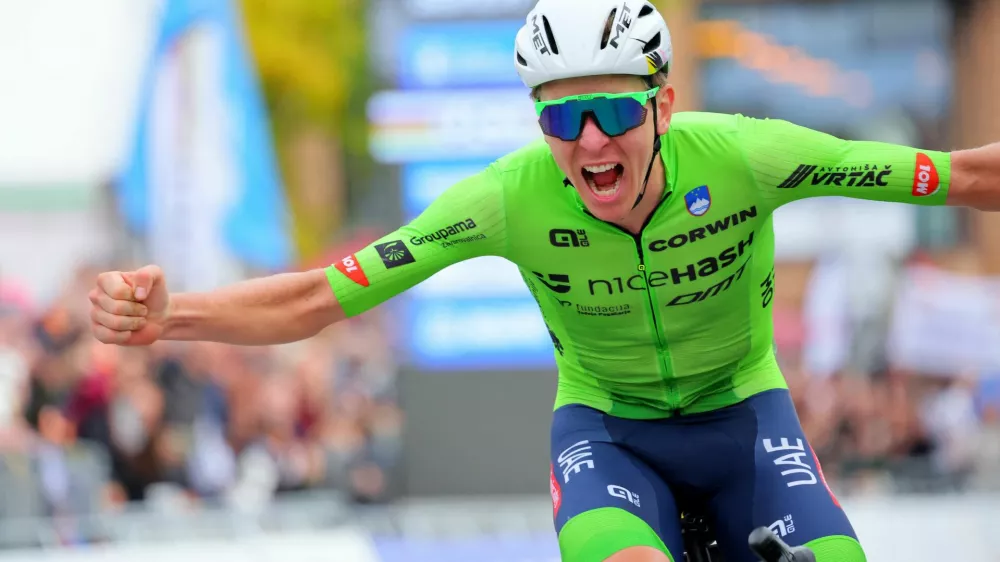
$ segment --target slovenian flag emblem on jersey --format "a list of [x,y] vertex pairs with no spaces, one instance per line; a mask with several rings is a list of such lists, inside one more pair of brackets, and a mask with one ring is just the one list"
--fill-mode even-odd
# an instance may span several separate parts
[[684,196],[686,205],[689,213],[695,216],[701,216],[707,213],[711,205],[711,197],[708,185],[704,185],[691,190]]

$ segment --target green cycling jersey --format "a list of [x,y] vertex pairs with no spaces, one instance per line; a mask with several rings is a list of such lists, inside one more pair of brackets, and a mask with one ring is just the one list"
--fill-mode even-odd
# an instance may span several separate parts
[[504,257],[518,267],[549,329],[559,373],[556,407],[576,402],[619,417],[646,419],[706,411],[732,405],[757,392],[786,386],[774,355],[771,305],[774,288],[774,243],[772,212],[786,202],[817,196],[835,196],[926,205],[944,205],[950,177],[950,154],[876,142],[848,141],[783,121],[700,112],[676,113],[660,149],[667,183],[662,200],[637,236],[589,214],[542,139],[501,158],[481,172],[450,187],[413,221],[327,268],[328,279],[347,316],[357,315],[408,289],[451,264],[485,255]]

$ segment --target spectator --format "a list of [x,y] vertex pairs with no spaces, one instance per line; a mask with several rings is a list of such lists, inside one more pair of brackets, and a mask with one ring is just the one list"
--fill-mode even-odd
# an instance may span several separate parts
[[922,420],[933,443],[933,466],[942,478],[948,478],[955,487],[960,488],[974,471],[977,458],[977,451],[980,445],[980,421],[975,408],[974,381],[968,376],[945,377],[936,384],[940,388],[925,399],[921,409]]
[[[165,497],[191,510],[203,504],[223,504],[253,511],[282,495],[306,490],[337,489],[360,503],[391,499],[390,475],[400,459],[403,423],[396,387],[398,369],[379,309],[331,326],[310,340],[278,347],[241,347],[210,343],[160,342],[147,348],[123,348],[98,344],[87,331],[85,297],[87,268],[82,269],[47,309],[26,310],[23,300],[5,299],[0,289],[0,489],[4,494],[0,517],[56,517],[63,541],[81,540],[87,535],[78,524],[81,515]],[[822,342],[821,330],[808,338],[801,305],[786,301],[775,309],[779,358],[803,425],[832,485],[850,493],[884,493],[906,482],[919,482],[924,490],[1000,483],[993,476],[1000,461],[1000,448],[986,446],[1000,441],[1000,385],[967,377],[923,375],[889,366],[875,372],[850,372],[850,360],[819,361],[809,342]]]

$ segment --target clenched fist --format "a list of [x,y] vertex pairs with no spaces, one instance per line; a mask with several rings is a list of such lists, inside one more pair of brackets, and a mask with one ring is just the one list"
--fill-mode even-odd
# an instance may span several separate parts
[[88,294],[91,302],[91,328],[96,338],[103,343],[134,346],[151,344],[162,336],[169,311],[169,296],[163,274],[159,267],[152,265],[130,272],[104,272],[97,277],[96,287]]

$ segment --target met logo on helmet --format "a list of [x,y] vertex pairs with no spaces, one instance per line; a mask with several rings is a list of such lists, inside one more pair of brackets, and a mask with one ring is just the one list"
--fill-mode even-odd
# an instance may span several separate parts
[[912,193],[913,196],[920,197],[933,195],[939,189],[940,181],[939,174],[932,160],[926,154],[917,152],[916,157],[916,163]]
[[369,281],[365,273],[361,267],[355,255],[351,254],[335,264],[335,268],[355,283],[364,287],[369,287]]
[[541,32],[541,28],[538,23],[538,14],[532,16],[532,41],[536,49],[541,54],[548,54],[550,53]]
[[610,39],[609,44],[615,48],[618,48],[619,44],[619,40],[623,31],[630,28],[632,22],[629,17],[630,11],[627,4],[623,3],[618,22],[615,29],[615,35]]

